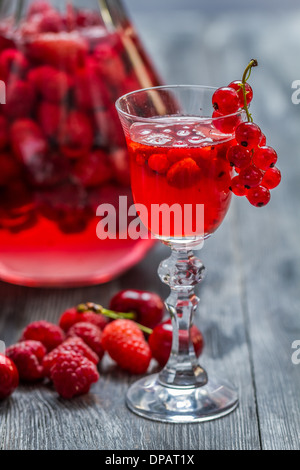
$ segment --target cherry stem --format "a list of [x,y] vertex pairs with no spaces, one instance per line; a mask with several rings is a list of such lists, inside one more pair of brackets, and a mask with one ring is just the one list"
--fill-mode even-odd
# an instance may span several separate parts
[[243,74],[242,81],[242,88],[244,103],[244,109],[245,109],[248,121],[249,122],[253,122],[253,119],[250,113],[249,112],[247,101],[245,84],[250,77],[252,67],[258,66],[258,63],[256,59],[251,59],[251,60],[247,66]]
[[141,330],[147,334],[151,334],[153,330],[147,327],[136,322],[135,321],[136,314],[132,312],[117,312],[107,309],[100,305],[92,302],[88,302],[84,304],[79,304],[77,307],[77,311],[81,313],[88,311],[93,311],[94,313],[101,314],[107,317],[115,320],[118,319],[129,319],[133,321]]

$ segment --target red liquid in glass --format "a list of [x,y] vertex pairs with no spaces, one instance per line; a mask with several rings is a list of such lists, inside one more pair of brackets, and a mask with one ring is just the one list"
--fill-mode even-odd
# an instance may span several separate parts
[[[223,134],[214,127],[211,121],[203,121],[199,119],[170,117],[166,123],[166,118],[157,123],[139,124],[133,124],[127,142],[130,154],[131,168],[131,182],[133,195],[135,203],[143,204],[147,209],[148,218],[140,214],[141,219],[146,227],[161,237],[179,237],[197,235],[206,237],[218,228],[225,216],[230,204],[231,194],[229,188],[232,175],[232,169],[226,158],[226,152],[233,139],[232,135]],[[200,228],[198,233],[187,233],[179,230],[175,224],[171,225],[171,232],[165,234],[161,223],[158,228],[151,227],[151,219],[149,215],[154,204],[166,204],[170,207],[174,204],[180,204],[183,212],[185,204],[204,204],[204,227]]]
[[[138,261],[151,245],[150,240],[98,240],[96,230],[99,219],[96,215],[96,207],[102,203],[111,203],[117,208],[119,195],[131,196],[128,155],[122,128],[114,104],[117,98],[123,94],[145,86],[156,86],[159,82],[130,24],[126,22],[126,30],[107,31],[99,14],[84,10],[76,10],[70,7],[64,14],[50,6],[41,12],[28,11],[16,29],[11,18],[0,21],[0,79],[6,84],[6,103],[0,105],[0,277],[11,282],[30,285],[66,285],[87,284],[107,281]],[[139,57],[138,67],[133,61]]]

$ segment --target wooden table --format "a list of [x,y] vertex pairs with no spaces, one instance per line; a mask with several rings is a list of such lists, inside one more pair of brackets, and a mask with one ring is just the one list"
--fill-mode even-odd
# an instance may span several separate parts
[[[201,360],[205,369],[226,377],[238,386],[240,398],[239,408],[224,418],[202,424],[180,425],[159,424],[136,416],[125,407],[124,398],[128,385],[135,379],[119,371],[110,360],[106,359],[100,369],[101,378],[88,395],[69,401],[61,400],[54,391],[46,386],[20,386],[10,399],[0,403],[0,448],[25,450],[76,449],[146,450],[247,449],[300,449],[300,365],[292,362],[292,342],[300,339],[300,230],[299,209],[300,191],[299,118],[300,106],[292,103],[292,81],[299,79],[300,10],[291,1],[280,7],[245,10],[227,8],[216,2],[210,2],[210,9],[190,7],[187,1],[184,9],[168,11],[162,6],[159,15],[150,9],[145,13],[142,6],[128,1],[128,6],[144,41],[166,82],[200,83],[222,86],[239,77],[250,58],[256,57],[260,64],[251,77],[254,93],[252,112],[256,121],[267,135],[268,143],[277,149],[283,177],[280,187],[272,191],[271,203],[261,210],[253,207],[244,199],[234,198],[229,214],[221,227],[199,254],[207,268],[207,276],[197,291],[201,299],[196,320],[204,335],[206,344]],[[158,244],[142,262],[118,279],[105,285],[71,289],[34,289],[0,283],[1,312],[0,319],[0,337],[8,345],[17,340],[21,330],[28,322],[42,318],[55,322],[64,309],[80,302],[90,300],[107,305],[111,296],[121,288],[138,288],[156,291],[164,297],[169,293],[156,276],[157,263],[169,254],[167,248]]]

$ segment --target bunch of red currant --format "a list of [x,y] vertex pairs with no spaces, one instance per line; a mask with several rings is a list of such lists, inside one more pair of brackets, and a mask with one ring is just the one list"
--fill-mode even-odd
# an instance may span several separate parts
[[232,82],[226,87],[222,87],[216,90],[213,95],[212,100],[214,111],[213,117],[231,114],[238,112],[242,108],[245,110],[248,120],[237,125],[235,129],[235,141],[233,145],[229,147],[226,157],[230,164],[235,170],[237,174],[232,178],[230,189],[236,196],[246,196],[250,203],[257,207],[265,206],[270,200],[270,190],[278,186],[281,180],[281,174],[279,169],[275,165],[277,161],[277,152],[271,147],[266,145],[266,138],[258,125],[254,123],[248,108],[253,97],[253,92],[251,87],[247,82],[251,72],[252,67],[257,66],[257,61],[253,59],[249,63],[244,73],[241,81],[237,80]]

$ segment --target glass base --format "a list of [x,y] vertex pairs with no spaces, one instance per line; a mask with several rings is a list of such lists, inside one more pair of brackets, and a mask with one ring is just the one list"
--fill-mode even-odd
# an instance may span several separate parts
[[209,421],[224,416],[234,410],[238,405],[238,399],[237,390],[231,385],[224,381],[220,381],[213,378],[208,378],[208,383],[203,386],[195,388],[176,388],[168,387],[160,383],[158,374],[154,374],[139,380],[132,385],[127,392],[126,403],[130,410],[142,417],[161,422],[178,423],[188,423]]

